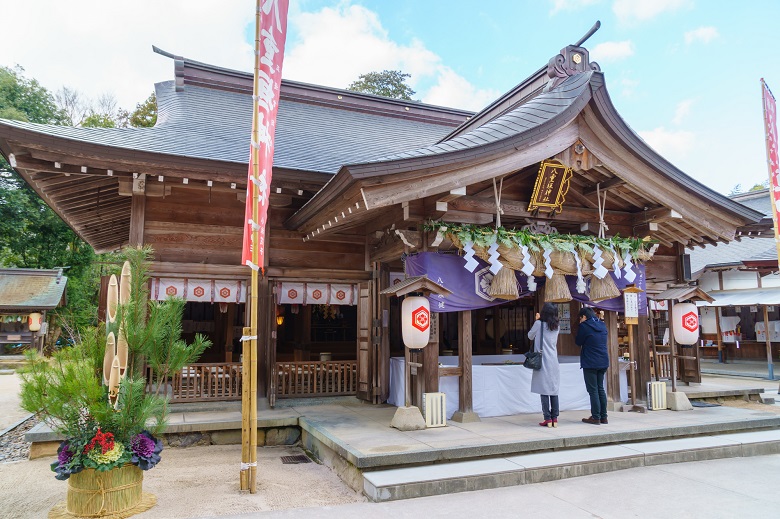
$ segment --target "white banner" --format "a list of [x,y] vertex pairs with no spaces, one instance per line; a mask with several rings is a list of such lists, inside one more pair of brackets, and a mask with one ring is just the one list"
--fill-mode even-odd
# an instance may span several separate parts
[[306,283],[306,299],[305,304],[329,304],[329,284],[313,283]]
[[224,280],[181,278],[153,278],[151,300],[164,300],[170,297],[178,297],[190,302],[215,302],[244,303],[246,298],[246,283],[239,280]]
[[329,304],[334,305],[355,305],[354,296],[354,291],[353,289],[354,285],[346,284],[330,284],[330,295]]
[[303,304],[305,295],[305,283],[288,282],[278,283],[277,293],[278,297],[278,304]]
[[356,305],[358,298],[358,286],[353,284],[304,283],[302,282],[277,282],[277,304],[305,304]]

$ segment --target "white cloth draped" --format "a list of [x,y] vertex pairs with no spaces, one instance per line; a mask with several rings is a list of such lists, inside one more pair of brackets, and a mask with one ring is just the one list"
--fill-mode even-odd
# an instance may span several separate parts
[[[473,410],[481,417],[491,417],[530,413],[541,413],[540,396],[530,392],[532,371],[520,365],[481,365],[485,363],[500,363],[510,361],[522,363],[525,355],[483,355],[472,357],[472,396]],[[574,410],[590,410],[590,401],[579,364],[579,357],[569,356],[559,356],[560,374],[559,398],[561,411]],[[397,406],[404,406],[404,358],[390,358],[390,391],[388,403]],[[447,419],[451,418],[458,409],[459,399],[458,376],[439,377],[439,391],[446,394]],[[458,364],[458,356],[444,356],[438,358],[441,364],[450,366]],[[627,393],[625,371],[620,370],[621,399]]]

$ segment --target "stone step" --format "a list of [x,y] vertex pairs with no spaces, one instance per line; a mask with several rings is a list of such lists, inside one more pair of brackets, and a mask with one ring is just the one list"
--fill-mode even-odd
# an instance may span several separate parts
[[780,453],[780,429],[759,431],[618,444],[587,448],[569,449],[513,456],[363,472],[365,495],[372,501],[379,502],[534,483],[637,467],[732,457],[742,457]]

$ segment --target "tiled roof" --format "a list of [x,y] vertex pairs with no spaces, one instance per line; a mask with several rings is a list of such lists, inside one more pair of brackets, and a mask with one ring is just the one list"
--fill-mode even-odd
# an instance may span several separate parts
[[[156,84],[159,114],[157,125],[152,128],[79,128],[2,120],[2,124],[77,141],[140,151],[245,164],[248,160],[252,109],[251,95],[188,84],[183,91],[176,92],[174,80]],[[420,147],[436,142],[452,130],[452,124],[416,120],[311,103],[282,99],[279,104],[275,146],[274,166],[279,168],[334,173],[344,164],[365,162],[378,157]]]
[[62,299],[67,280],[60,269],[47,270],[29,269],[0,269],[0,310],[22,310],[26,311],[41,310],[48,310],[57,307]]
[[378,158],[369,162],[380,162],[434,155],[487,145],[535,129],[570,108],[590,87],[590,81],[594,71],[571,76],[550,92],[543,93],[514,109],[468,132],[442,142],[428,146]]

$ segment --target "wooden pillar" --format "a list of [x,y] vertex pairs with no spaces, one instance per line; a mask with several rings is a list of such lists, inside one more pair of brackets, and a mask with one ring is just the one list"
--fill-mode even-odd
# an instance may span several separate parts
[[133,180],[133,185],[131,203],[130,231],[129,236],[129,246],[143,246],[145,213],[145,204],[146,200],[145,193],[145,175],[141,174],[137,178]]
[[237,309],[237,304],[230,303],[225,317],[225,358],[226,362],[233,362],[233,351],[234,329],[235,314]]
[[673,315],[674,301],[670,300],[669,303],[669,336],[670,358],[670,367],[672,386],[672,391],[676,392],[677,369],[676,346],[673,330]]
[[618,340],[617,312],[609,311],[605,311],[604,313],[607,330],[607,345],[610,364],[606,374],[608,400],[615,402],[620,402],[620,394],[619,363],[618,359],[619,355]]
[[647,400],[641,396],[645,395],[645,391],[647,387],[647,383],[651,381],[650,362],[650,343],[648,329],[648,316],[639,315],[638,325],[634,327],[637,335],[635,343],[634,341],[636,359],[630,359],[637,362],[637,369],[634,373],[636,380],[637,395],[635,395],[634,402]]
[[766,340],[766,348],[768,367],[768,380],[774,380],[774,370],[772,354],[771,345],[771,333],[769,329],[769,322],[768,309],[766,305],[763,305],[763,311],[765,328]]
[[458,313],[459,337],[459,366],[461,371],[461,375],[459,379],[459,410],[453,415],[452,420],[456,422],[473,422],[480,421],[479,416],[473,412],[472,389],[472,340],[471,311],[462,311]]
[[381,319],[381,339],[379,347],[378,355],[376,359],[377,367],[377,381],[379,393],[378,403],[386,402],[389,396],[390,364],[390,346],[389,337],[390,305],[389,296],[385,295],[379,295],[380,292],[389,286],[389,266],[385,263],[381,263],[379,269],[379,285],[376,292],[379,299],[379,319]]
[[721,314],[721,307],[715,307],[716,316],[716,329],[717,337],[718,359],[719,363],[726,363],[726,357],[723,346],[721,326],[720,320]]
[[653,356],[653,373],[650,375],[655,378],[655,381],[660,381],[660,372],[659,359],[658,355],[655,335],[654,331],[655,327],[654,324],[652,311],[648,307],[649,326],[650,324],[649,335],[650,345],[651,345]]
[[424,384],[425,392],[439,392],[438,359],[439,353],[440,315],[431,311],[431,331],[429,343],[424,349],[423,358]]

